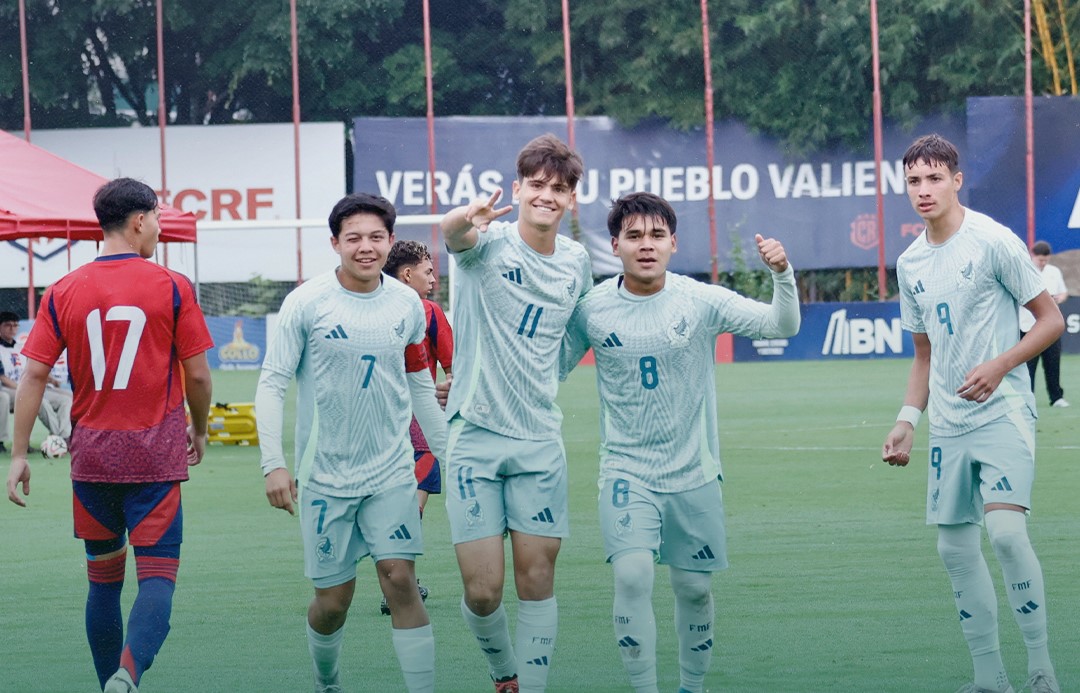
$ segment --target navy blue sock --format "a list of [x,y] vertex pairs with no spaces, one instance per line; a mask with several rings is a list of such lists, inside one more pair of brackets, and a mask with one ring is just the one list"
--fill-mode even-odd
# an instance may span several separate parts
[[126,551],[110,558],[98,561],[88,553],[87,566],[89,585],[85,611],[85,624],[87,637],[99,682],[103,688],[105,682],[119,668],[124,639],[124,628],[121,610],[121,595],[125,571]]
[[119,668],[124,639],[120,599],[123,582],[97,583],[91,582],[86,603],[85,618],[87,636],[100,685],[104,687],[105,683]]
[[150,668],[169,632],[173,594],[175,589],[175,578],[179,560],[175,558],[136,555],[136,562],[139,579],[139,590],[128,618],[127,641],[121,657],[121,663],[128,671],[137,685],[145,670]]

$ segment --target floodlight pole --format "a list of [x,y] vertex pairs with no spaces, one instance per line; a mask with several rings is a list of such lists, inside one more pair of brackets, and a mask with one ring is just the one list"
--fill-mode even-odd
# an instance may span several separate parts
[[[292,113],[294,141],[294,172],[295,214],[296,218],[301,218],[301,182],[300,159],[300,111],[298,65],[298,36],[297,5],[296,0],[290,0],[291,61],[292,79]],[[302,247],[302,229],[298,226],[295,231],[297,263],[297,286],[303,282]]]
[[[428,146],[428,163],[429,171],[428,188],[430,211],[433,215],[437,213],[438,206],[435,189],[436,161],[436,154],[434,124],[432,45],[430,18],[430,7],[429,0],[423,0],[423,23],[426,95],[427,107],[426,115]],[[440,274],[439,269],[439,255],[437,251],[440,246],[440,238],[439,225],[433,224],[431,228],[431,255],[437,291]]]
[[[575,130],[575,108],[573,92],[571,48],[571,33],[569,7],[569,0],[562,0],[562,23],[564,51],[565,96],[566,108],[568,146],[572,151],[576,151]],[[579,216],[579,205],[574,204],[571,209],[572,221],[572,231],[574,238],[578,240],[580,231]]]
[[[564,52],[565,94],[568,139],[567,143],[571,150],[575,150],[575,106],[573,92],[571,52],[571,42],[570,38],[571,32],[569,16],[569,0],[562,0],[562,17]],[[574,211],[576,213],[576,206]]]
[[[25,0],[19,0],[18,4],[20,35],[20,49],[21,59],[24,117],[24,137],[27,142],[31,142],[31,124],[30,101],[28,57],[26,27]],[[28,292],[27,296],[28,308],[28,318],[33,319],[35,315],[35,291],[33,279],[33,252],[34,238],[27,238],[28,271]]]
[[1031,23],[1031,0],[1025,0],[1024,9],[1025,53],[1025,128],[1026,150],[1025,161],[1026,173],[1027,244],[1030,249],[1035,244],[1035,202],[1034,179],[1034,136],[1033,113],[1032,58]]
[[884,182],[883,167],[882,107],[881,98],[879,40],[877,4],[876,0],[870,0],[873,85],[873,133],[876,179],[875,193],[876,207],[876,232],[878,243],[878,288],[879,300],[883,301],[887,298],[886,275],[885,231],[884,218],[883,189]]
[[[164,69],[163,14],[163,0],[156,0],[156,26],[158,98],[157,109],[160,146],[161,180],[161,200],[163,204],[169,204],[169,194],[166,176],[166,139],[165,132],[167,121]],[[164,265],[168,267],[168,244],[163,244],[163,251]]]
[[708,173],[709,191],[707,201],[710,241],[711,271],[710,277],[713,284],[718,284],[718,246],[716,224],[716,214],[714,194],[715,188],[714,179],[715,171],[713,94],[709,26],[707,0],[701,0],[702,34],[703,45],[705,88],[704,99],[705,113],[706,155]]
[[27,44],[26,23],[25,0],[18,0],[20,39],[20,47],[22,74],[24,129],[24,136],[27,142],[31,142],[31,123],[30,100]]

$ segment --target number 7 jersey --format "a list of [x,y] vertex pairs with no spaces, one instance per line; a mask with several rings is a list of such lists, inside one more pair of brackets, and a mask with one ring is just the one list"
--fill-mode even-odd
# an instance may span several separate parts
[[190,282],[185,276],[131,254],[103,256],[65,275],[46,291],[36,320],[21,354],[51,366],[66,348],[73,391],[72,420],[72,478],[79,481],[125,483],[182,480],[188,478],[186,459],[187,439],[180,362],[214,347]]

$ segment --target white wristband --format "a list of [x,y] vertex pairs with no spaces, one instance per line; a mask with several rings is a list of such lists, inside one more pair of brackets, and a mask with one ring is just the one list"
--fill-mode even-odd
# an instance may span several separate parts
[[897,422],[904,421],[909,423],[913,428],[917,428],[922,413],[921,410],[914,406],[908,405],[901,406],[901,408],[897,416]]

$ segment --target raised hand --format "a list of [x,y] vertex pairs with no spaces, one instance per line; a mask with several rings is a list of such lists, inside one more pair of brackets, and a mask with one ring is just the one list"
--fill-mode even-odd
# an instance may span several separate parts
[[776,272],[782,272],[788,268],[788,262],[785,250],[780,242],[772,238],[765,239],[761,234],[756,234],[755,239],[758,249],[759,255],[764,263]]
[[495,206],[502,194],[502,189],[497,189],[488,199],[478,198],[469,204],[465,213],[465,219],[480,232],[486,232],[490,222],[511,212],[513,207],[509,205],[496,209]]

